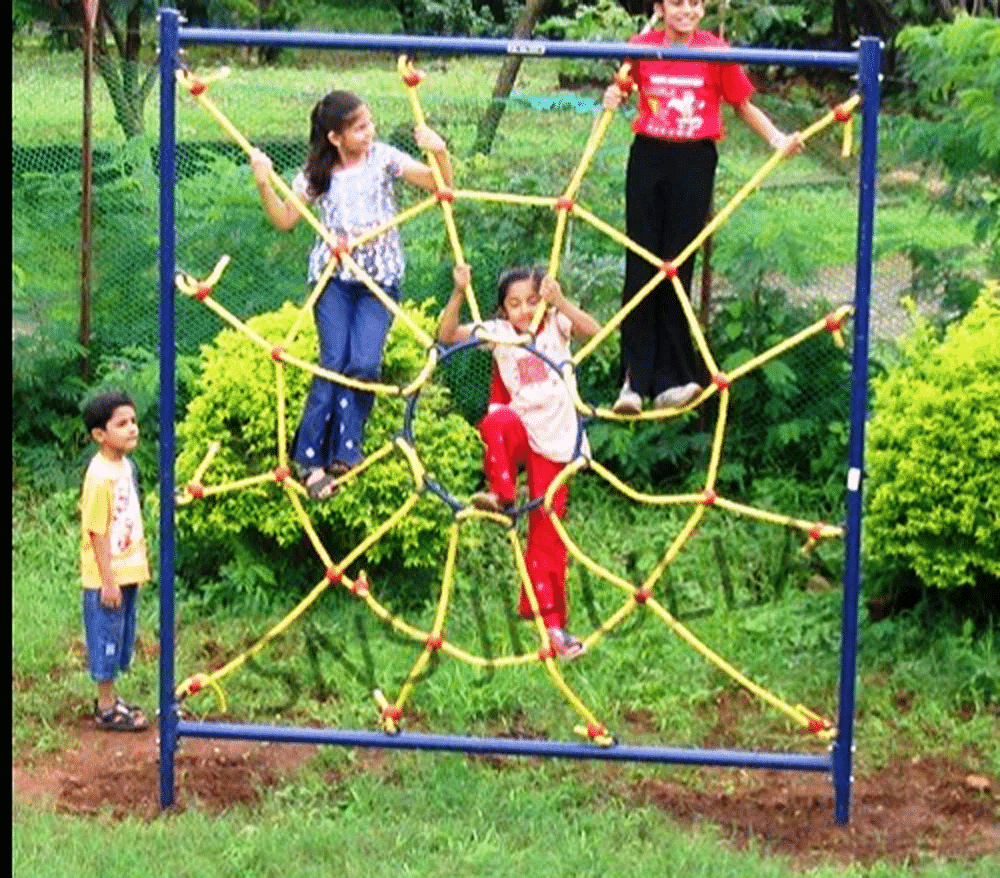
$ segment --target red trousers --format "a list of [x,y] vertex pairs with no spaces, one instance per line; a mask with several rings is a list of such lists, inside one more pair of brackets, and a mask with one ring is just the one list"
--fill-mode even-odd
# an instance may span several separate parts
[[[532,450],[523,424],[514,410],[505,405],[495,405],[479,424],[479,431],[486,445],[484,469],[490,488],[505,503],[515,503],[517,496],[517,477],[519,466],[526,466],[528,491],[530,500],[543,498],[549,486],[566,464],[552,461]],[[567,549],[541,504],[529,512],[527,548],[525,562],[542,618],[547,627],[566,627],[568,616],[566,589]],[[553,508],[560,519],[565,517],[568,495],[568,484],[564,483],[554,495]],[[519,608],[522,617],[532,619],[533,615],[529,599],[522,586]]]

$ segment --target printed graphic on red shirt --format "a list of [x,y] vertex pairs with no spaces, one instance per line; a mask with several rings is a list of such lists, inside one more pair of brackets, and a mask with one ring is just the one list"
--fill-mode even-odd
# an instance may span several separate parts
[[699,95],[705,86],[704,79],[700,77],[661,75],[652,75],[650,79],[650,91],[645,97],[646,102],[662,136],[684,140],[700,138],[705,124],[704,111],[707,103]]

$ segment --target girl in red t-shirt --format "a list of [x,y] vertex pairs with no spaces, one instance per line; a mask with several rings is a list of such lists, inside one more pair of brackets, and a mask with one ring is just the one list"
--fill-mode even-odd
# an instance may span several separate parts
[[[740,64],[685,60],[641,59],[631,63],[631,77],[638,90],[637,114],[632,126],[635,133],[626,171],[626,233],[633,242],[668,261],[674,259],[702,230],[709,214],[717,160],[716,142],[724,136],[720,104],[729,103],[738,117],[770,145],[790,156],[803,148],[800,134],[784,135],[750,99],[755,91]],[[702,369],[696,355],[686,317],[669,280],[663,281],[622,321],[622,390],[613,408],[617,414],[639,414],[645,397],[652,400],[655,409],[684,407],[702,391],[697,376]],[[695,49],[727,47],[723,40],[697,28],[705,14],[703,0],[665,0],[654,3],[654,21],[661,24],[630,39],[631,44],[643,46],[677,46]],[[627,304],[653,277],[659,268],[627,248],[622,304]],[[616,81],[604,93],[604,108],[616,108],[627,97]],[[690,295],[694,255],[676,268],[685,292]]]

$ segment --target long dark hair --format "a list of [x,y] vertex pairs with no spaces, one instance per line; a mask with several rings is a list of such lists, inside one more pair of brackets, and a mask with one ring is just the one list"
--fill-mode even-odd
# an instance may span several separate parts
[[315,105],[311,113],[309,145],[304,171],[305,176],[313,196],[319,196],[328,190],[333,167],[340,159],[339,151],[330,141],[328,136],[329,132],[341,133],[353,120],[364,102],[353,92],[337,90],[329,93]]
[[545,274],[546,269],[541,266],[528,267],[523,265],[505,270],[499,276],[497,286],[497,302],[496,311],[498,317],[505,317],[505,310],[504,306],[509,288],[513,283],[525,280],[530,280],[535,291],[539,290],[541,281]]

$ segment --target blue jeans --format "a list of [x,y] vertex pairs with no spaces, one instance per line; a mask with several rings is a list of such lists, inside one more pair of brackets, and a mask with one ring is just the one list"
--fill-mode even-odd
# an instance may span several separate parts
[[118,608],[109,609],[100,602],[100,589],[83,589],[82,612],[91,677],[97,682],[108,682],[117,678],[120,673],[128,669],[133,653],[137,626],[138,586],[134,585],[121,586],[122,602]]
[[[331,279],[315,305],[314,312],[319,342],[319,366],[357,380],[375,381],[380,378],[384,344],[392,321],[392,315],[374,295],[360,282]],[[374,394],[339,385],[318,376],[313,378],[293,446],[292,459],[305,468],[327,468],[337,461],[352,467],[363,460],[362,445],[364,428],[374,402]],[[398,288],[389,286],[385,291],[394,301],[398,300]]]

